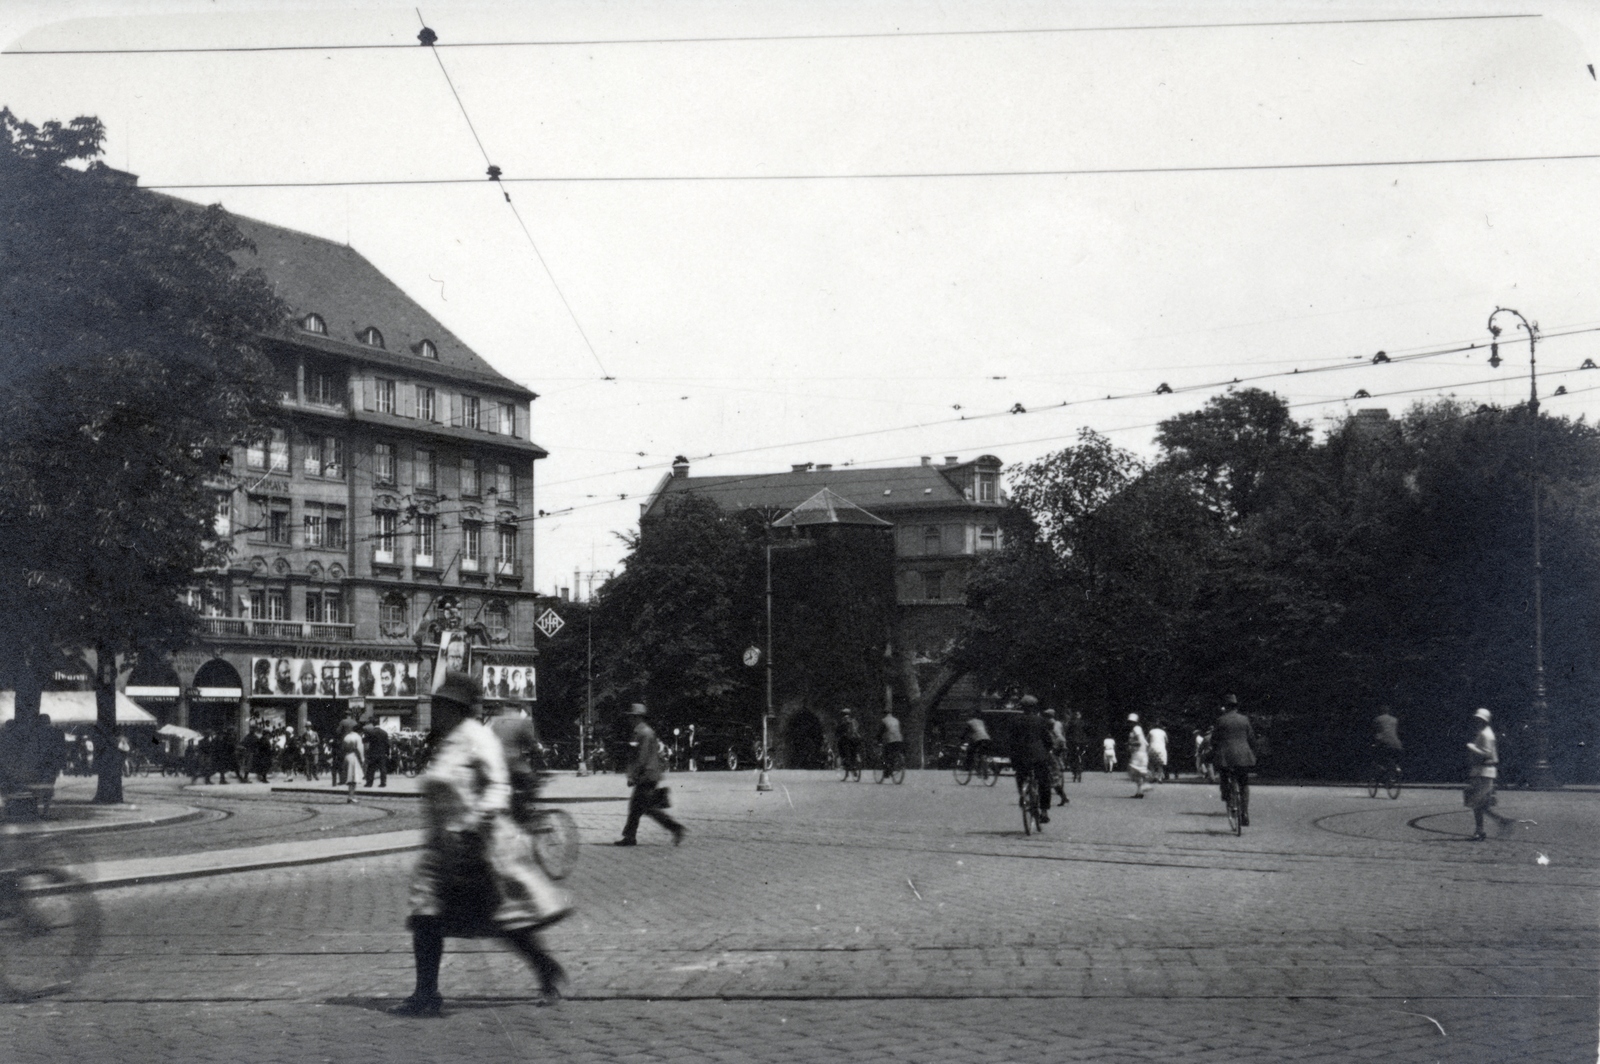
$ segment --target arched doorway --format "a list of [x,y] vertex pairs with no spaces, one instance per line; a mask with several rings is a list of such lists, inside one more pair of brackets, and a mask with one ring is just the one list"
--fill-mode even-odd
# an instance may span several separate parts
[[200,731],[233,732],[238,726],[240,701],[244,683],[233,665],[224,659],[215,658],[206,662],[196,673],[193,686],[202,691],[237,691],[241,693],[222,697],[196,697],[190,704],[190,727]]
[[784,767],[806,769],[818,769],[828,767],[825,735],[822,723],[814,712],[802,709],[789,717],[784,726],[783,739]]

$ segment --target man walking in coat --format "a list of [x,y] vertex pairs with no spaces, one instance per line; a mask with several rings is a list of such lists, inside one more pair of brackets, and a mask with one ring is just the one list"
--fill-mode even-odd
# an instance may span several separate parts
[[658,785],[665,769],[656,735],[645,721],[646,707],[635,702],[628,711],[635,720],[632,742],[634,749],[633,758],[627,770],[627,780],[633,789],[622,837],[613,844],[619,846],[633,846],[637,844],[636,835],[642,817],[646,815],[672,833],[674,846],[682,843],[686,829],[664,812],[664,791]]
[[1222,779],[1223,796],[1225,801],[1230,786],[1237,787],[1242,826],[1249,826],[1249,794],[1248,771],[1256,765],[1255,738],[1250,721],[1239,709],[1236,695],[1228,694],[1224,710],[1213,729],[1211,739],[1213,764]]

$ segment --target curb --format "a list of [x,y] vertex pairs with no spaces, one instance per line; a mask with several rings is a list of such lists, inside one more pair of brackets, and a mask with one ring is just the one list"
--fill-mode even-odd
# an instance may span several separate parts
[[316,864],[409,851],[422,847],[422,830],[414,829],[366,836],[351,836],[311,842],[290,843],[153,858],[108,862],[66,868],[75,881],[39,890],[39,894],[63,893],[143,885],[291,866]]

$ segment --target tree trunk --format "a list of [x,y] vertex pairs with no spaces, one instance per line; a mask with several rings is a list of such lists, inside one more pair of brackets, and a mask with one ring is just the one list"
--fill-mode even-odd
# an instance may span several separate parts
[[103,645],[96,648],[95,692],[96,703],[95,769],[97,776],[97,788],[94,800],[96,804],[121,804],[124,800],[123,793],[122,756],[118,744],[118,733],[116,723],[116,683],[118,672],[115,653]]

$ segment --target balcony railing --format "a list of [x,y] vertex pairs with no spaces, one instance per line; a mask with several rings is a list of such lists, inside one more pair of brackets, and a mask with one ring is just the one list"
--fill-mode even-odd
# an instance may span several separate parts
[[207,635],[250,637],[278,639],[302,639],[316,641],[342,641],[353,637],[354,624],[324,622],[268,620],[241,618],[208,617],[200,619],[201,631]]
[[522,576],[522,568],[520,562],[514,559],[506,558],[496,558],[493,564],[493,573],[498,579],[507,580],[520,580]]

